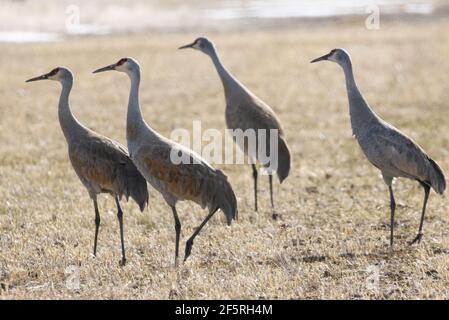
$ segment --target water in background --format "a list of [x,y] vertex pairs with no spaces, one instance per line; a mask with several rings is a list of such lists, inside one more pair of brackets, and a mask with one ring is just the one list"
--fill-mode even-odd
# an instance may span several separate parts
[[244,24],[258,25],[268,20],[279,22],[286,19],[305,19],[331,17],[346,15],[368,15],[367,10],[375,6],[379,9],[381,14],[400,14],[427,15],[432,14],[437,6],[445,2],[440,0],[283,0],[195,0],[191,1],[175,0],[99,0],[95,1],[81,0],[0,0],[0,42],[43,42],[60,40],[72,35],[81,35],[135,32],[146,30],[170,31],[191,30],[207,31],[231,28]]

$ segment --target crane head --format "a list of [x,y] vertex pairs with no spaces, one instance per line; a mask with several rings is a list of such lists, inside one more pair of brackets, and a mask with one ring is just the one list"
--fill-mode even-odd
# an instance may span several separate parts
[[72,77],[72,74],[70,70],[64,67],[58,67],[47,73],[40,76],[36,77],[26,80],[26,82],[29,82],[43,80],[51,80],[60,81],[66,78],[67,77]]
[[122,58],[117,62],[115,63],[102,68],[96,69],[98,70],[93,71],[93,73],[105,72],[106,71],[111,71],[113,70],[127,73],[131,71],[136,68],[140,68],[138,63],[135,59],[128,57],[126,58]]
[[313,63],[326,60],[335,62],[341,65],[346,63],[350,61],[350,57],[346,50],[339,48],[338,48],[331,50],[329,53],[315,59],[310,62]]
[[190,48],[195,49],[201,51],[206,54],[210,54],[214,49],[214,45],[213,44],[208,38],[204,37],[199,37],[193,42],[189,44],[180,47],[177,49],[183,49]]

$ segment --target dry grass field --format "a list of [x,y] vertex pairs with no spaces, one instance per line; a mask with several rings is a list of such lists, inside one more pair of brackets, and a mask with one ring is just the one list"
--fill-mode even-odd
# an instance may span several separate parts
[[[270,209],[267,177],[260,178],[260,211],[254,213],[251,168],[247,165],[216,165],[228,175],[237,195],[240,221],[227,228],[222,212],[216,215],[196,239],[191,258],[176,269],[173,264],[175,231],[171,211],[159,194],[150,188],[150,208],[141,214],[134,202],[123,203],[128,265],[119,267],[120,251],[118,225],[114,200],[109,196],[100,196],[99,205],[102,218],[97,259],[91,256],[94,231],[94,213],[92,203],[69,163],[65,141],[58,123],[57,108],[60,86],[54,82],[25,83],[25,79],[42,74],[61,64],[71,68],[76,77],[71,99],[72,110],[79,120],[91,128],[125,144],[125,121],[129,82],[125,75],[117,73],[93,75],[92,71],[126,56],[135,57],[142,65],[141,104],[146,121],[167,137],[174,128],[192,129],[192,120],[201,120],[203,129],[214,128],[224,129],[224,100],[221,83],[208,57],[192,50],[180,51],[175,49],[197,37],[191,33],[147,34],[73,39],[69,41],[43,44],[0,45],[0,298],[79,298],[124,299],[283,298],[380,299],[449,298],[449,204],[446,196],[438,197],[432,190],[421,245],[410,247],[407,243],[416,236],[424,193],[415,181],[396,180],[397,218],[395,252],[389,253],[389,205],[388,191],[378,171],[365,159],[351,133],[343,73],[337,65],[325,62],[313,65],[308,62],[335,47],[345,47],[352,55],[356,77],[364,95],[377,113],[417,141],[449,173],[449,21],[442,20],[385,22],[378,31],[368,31],[360,19],[343,23],[301,24],[268,31],[250,31],[207,34],[216,44],[225,65],[247,86],[275,109],[282,121],[293,155],[292,173],[282,186],[275,184],[276,210]],[[178,210],[182,224],[182,250],[186,239],[207,213],[193,203],[181,203]],[[80,289],[69,289],[66,284],[70,265],[79,267]]]

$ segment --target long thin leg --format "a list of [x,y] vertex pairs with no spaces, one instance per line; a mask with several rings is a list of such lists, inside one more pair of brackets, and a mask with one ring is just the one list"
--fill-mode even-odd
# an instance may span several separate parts
[[390,247],[392,250],[393,246],[394,226],[394,217],[395,213],[396,205],[393,192],[392,186],[391,184],[389,185],[390,201],[391,216],[390,223]]
[[269,174],[269,181],[270,193],[271,207],[274,208],[273,194],[272,183],[272,176],[273,178],[272,174]]
[[428,185],[424,184],[421,183],[424,189],[425,194],[424,196],[424,200],[421,217],[419,229],[418,233],[416,237],[410,244],[411,245],[412,245],[417,242],[420,243],[421,240],[423,235],[422,231],[425,214],[427,202],[428,200],[430,189],[430,188]]
[[189,239],[187,240],[185,249],[185,253],[184,262],[190,256],[193,244],[193,242],[195,238],[199,233],[204,226],[208,221],[215,213],[218,209],[217,209],[214,211],[209,213],[200,225],[195,231]]
[[115,199],[117,207],[117,215],[119,223],[120,231],[121,246],[122,252],[122,257],[121,264],[123,267],[126,263],[125,247],[124,240],[124,236],[123,217],[123,212],[120,205],[118,197],[116,195]]
[[172,208],[173,215],[175,222],[176,239],[175,250],[175,266],[177,266],[179,253],[179,245],[181,228],[181,224],[176,210],[175,206],[170,207]]
[[255,164],[252,164],[253,173],[254,185],[254,189],[255,207],[255,211],[258,211],[257,198],[257,183],[258,173],[257,168]]
[[95,195],[93,198],[94,207],[95,211],[95,226],[96,226],[95,230],[94,247],[93,251],[93,255],[96,256],[97,248],[97,243],[99,228],[101,219],[100,218],[100,214],[98,208],[97,199]]

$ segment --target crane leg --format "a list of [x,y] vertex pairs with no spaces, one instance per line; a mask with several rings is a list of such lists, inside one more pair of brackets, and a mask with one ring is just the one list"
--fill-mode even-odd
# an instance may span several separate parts
[[189,239],[187,240],[185,250],[185,252],[184,263],[189,256],[190,256],[193,244],[193,242],[195,238],[199,233],[204,226],[215,213],[218,209],[218,208],[213,211],[209,213],[200,225],[195,231]]
[[269,176],[269,181],[270,193],[271,207],[274,208],[273,194],[272,181],[273,176],[271,173]]
[[421,240],[423,235],[422,231],[425,214],[427,202],[428,200],[430,189],[430,188],[428,185],[421,183],[422,187],[423,186],[425,194],[424,196],[424,200],[421,217],[418,233],[414,240],[409,244],[412,245],[417,242],[420,243]]
[[172,208],[173,215],[175,222],[176,241],[175,248],[175,266],[179,265],[178,264],[179,248],[180,235],[181,229],[181,224],[176,210],[175,206],[170,207]]
[[125,247],[124,242],[124,236],[123,217],[123,212],[120,205],[118,197],[116,195],[115,199],[117,207],[117,215],[119,223],[120,231],[121,246],[122,254],[122,261],[121,259],[120,265],[124,266],[126,263]]
[[258,211],[257,196],[257,183],[258,173],[257,168],[255,164],[252,164],[253,173],[254,185],[254,191],[255,205],[255,209],[256,213]]
[[97,248],[98,233],[101,219],[100,218],[100,214],[98,208],[97,199],[95,195],[93,198],[94,207],[95,211],[95,233],[94,244],[93,255],[96,256]]
[[390,221],[390,249],[394,248],[393,247],[394,226],[394,217],[395,213],[396,205],[393,192],[392,186],[391,184],[389,185],[390,201],[391,216]]

